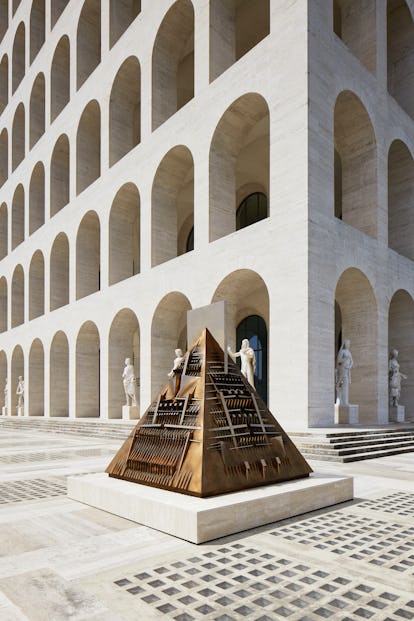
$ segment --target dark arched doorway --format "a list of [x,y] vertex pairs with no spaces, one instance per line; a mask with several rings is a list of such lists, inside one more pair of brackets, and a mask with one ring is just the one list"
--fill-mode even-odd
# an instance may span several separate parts
[[266,324],[263,318],[258,315],[250,315],[243,319],[237,326],[236,337],[237,346],[239,347],[243,339],[249,339],[250,345],[255,352],[256,358],[255,381],[255,386],[258,393],[264,402],[267,403],[267,396],[268,376],[267,361],[268,357],[267,330]]

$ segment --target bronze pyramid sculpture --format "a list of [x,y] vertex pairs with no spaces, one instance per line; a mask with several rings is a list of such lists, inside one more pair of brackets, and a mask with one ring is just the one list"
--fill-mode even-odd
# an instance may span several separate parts
[[165,386],[158,398],[147,410],[111,462],[106,471],[113,477],[200,497],[205,497],[305,477],[312,472],[311,468],[233,361],[229,358],[227,372],[225,372],[224,352],[206,328],[192,345],[174,376]]

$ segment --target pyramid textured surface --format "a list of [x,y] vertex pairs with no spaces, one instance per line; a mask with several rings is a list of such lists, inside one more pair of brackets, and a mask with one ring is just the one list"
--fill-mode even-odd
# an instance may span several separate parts
[[138,483],[202,497],[250,488],[308,476],[311,468],[233,361],[229,358],[227,372],[225,372],[225,354],[208,330],[204,330],[191,346],[175,376],[167,383],[155,402],[149,407],[106,469],[110,476]]

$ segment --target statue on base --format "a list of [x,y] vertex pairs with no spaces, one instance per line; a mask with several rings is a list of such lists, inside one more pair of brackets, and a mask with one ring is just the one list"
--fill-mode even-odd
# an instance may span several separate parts
[[241,372],[246,378],[250,385],[254,387],[254,374],[256,367],[256,359],[254,350],[250,346],[249,339],[243,339],[242,341],[240,350],[234,353],[228,345],[227,351],[233,360],[238,357],[242,358],[241,359]]
[[136,385],[135,370],[130,358],[126,358],[125,361],[125,365],[124,370],[122,375],[123,383],[126,399],[126,406],[137,406],[136,393]]
[[349,405],[349,387],[351,383],[351,370],[353,366],[353,359],[350,350],[350,339],[345,339],[341,346],[337,356],[335,375],[337,394],[337,405]]
[[390,354],[389,365],[389,389],[390,405],[395,407],[399,405],[399,401],[401,392],[401,379],[407,379],[407,376],[406,376],[400,372],[400,365],[398,361],[398,350],[392,349]]
[[17,408],[19,408],[23,407],[24,403],[24,381],[22,376],[18,376],[18,382],[16,392],[17,397],[18,395],[18,399]]

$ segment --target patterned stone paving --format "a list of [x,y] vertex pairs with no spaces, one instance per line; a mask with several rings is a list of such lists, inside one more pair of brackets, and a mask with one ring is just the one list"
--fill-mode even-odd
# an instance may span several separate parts
[[329,619],[339,614],[341,619],[387,619],[391,620],[414,619],[414,597],[402,599],[395,590],[374,584],[367,580],[353,579],[329,570],[322,570],[317,564],[300,562],[292,556],[265,552],[261,549],[240,543],[232,543],[173,562],[117,579],[113,584],[127,595],[139,599],[172,619],[179,621],[190,621],[200,619],[223,621],[246,619],[250,621],[268,621],[287,618],[297,621]]
[[414,515],[414,494],[403,492],[395,492],[382,497],[380,502],[375,499],[366,500],[359,504],[358,507],[364,509],[369,509],[374,511],[378,511],[395,514],[412,518]]
[[55,497],[55,496],[66,495],[67,487],[65,477],[49,477],[47,478],[41,478],[17,480],[9,481],[0,483],[0,504],[4,504],[11,503]]
[[2,455],[0,457],[0,463],[5,464],[14,464],[30,462],[56,461],[60,461],[84,458],[104,456],[109,456],[113,455],[113,451],[105,449],[78,449],[80,450],[66,451],[50,451],[26,453],[18,453]]

